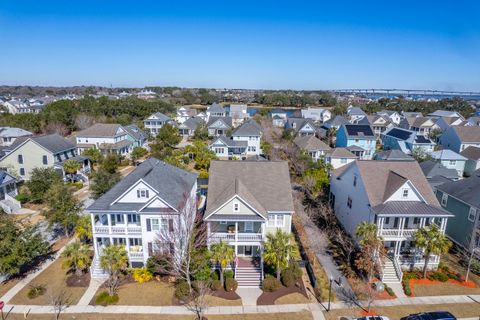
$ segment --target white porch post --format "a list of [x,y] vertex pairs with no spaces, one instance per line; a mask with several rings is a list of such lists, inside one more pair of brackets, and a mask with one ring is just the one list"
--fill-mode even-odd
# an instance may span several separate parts
[[421,217],[423,218],[420,218],[420,223],[419,228],[423,228],[425,225],[425,218]]
[[124,223],[125,227],[125,233],[128,234],[128,222],[127,218],[128,218],[127,214],[123,214]]
[[441,221],[440,230],[442,233],[443,235],[445,232],[446,228],[447,218],[441,218]]
[[92,213],[90,214],[91,218],[92,232],[94,236],[95,233],[95,214]]
[[239,241],[238,240],[238,223],[236,220],[235,225],[235,242]]
[[379,220],[379,226],[377,234],[379,236],[381,235],[383,231],[384,221],[384,217],[380,217]]
[[96,258],[97,257],[99,257],[100,253],[98,250],[98,244],[97,237],[93,236],[94,250]]
[[400,236],[403,236],[404,226],[405,222],[405,218],[400,218],[400,225],[399,223],[400,229]]
[[109,234],[111,234],[111,229],[112,225],[111,216],[110,214],[107,214],[107,218],[109,230]]

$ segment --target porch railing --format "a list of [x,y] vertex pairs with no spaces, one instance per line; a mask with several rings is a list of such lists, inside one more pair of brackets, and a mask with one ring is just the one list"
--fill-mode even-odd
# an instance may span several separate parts
[[402,229],[404,230],[396,229],[382,229],[381,231],[380,229],[379,235],[385,237],[411,237],[416,233],[418,229]]
[[211,233],[210,238],[210,240],[215,241],[241,241],[239,242],[246,241],[244,242],[251,241],[262,241],[264,236],[260,233]]
[[395,256],[393,259],[393,265],[398,278],[401,282],[403,278],[403,273],[398,259]]
[[129,252],[129,258],[132,260],[143,260],[144,256],[143,252]]
[[142,232],[142,230],[141,226],[121,226],[123,225],[110,226],[96,225],[94,228],[94,232],[97,234],[133,234],[137,233],[138,234]]

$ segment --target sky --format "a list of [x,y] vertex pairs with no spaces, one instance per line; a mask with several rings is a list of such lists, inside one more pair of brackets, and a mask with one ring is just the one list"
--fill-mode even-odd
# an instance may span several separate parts
[[76,1],[0,0],[0,85],[48,85],[52,86],[95,85],[119,87],[169,86],[192,87],[270,89],[304,89],[381,88],[480,91],[480,1],[407,0],[403,1],[310,1],[178,1],[132,1],[88,0]]

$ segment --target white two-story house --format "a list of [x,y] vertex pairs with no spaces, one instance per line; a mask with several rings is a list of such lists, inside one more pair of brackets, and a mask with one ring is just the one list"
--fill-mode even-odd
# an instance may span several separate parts
[[[438,225],[442,233],[445,233],[448,218],[452,216],[441,207],[435,196],[420,167],[416,161],[384,161],[380,160],[366,161],[356,161],[334,171],[331,177],[331,185],[330,202],[335,214],[347,232],[354,237],[357,226],[364,221],[377,224],[378,236],[382,237],[388,252],[388,256],[382,277],[384,282],[400,282],[402,278],[402,269],[409,269],[415,267],[421,268],[424,263],[423,252],[413,245],[413,236],[418,229],[434,223]],[[429,261],[429,268],[436,269],[440,260],[440,256],[433,256]]]
[[260,144],[262,135],[262,130],[260,125],[256,121],[252,119],[244,123],[235,130],[232,134],[232,141],[247,141],[247,156],[261,155],[261,148]]
[[160,112],[156,112],[148,117],[148,118],[144,120],[144,125],[145,129],[149,131],[151,135],[151,136],[155,137],[160,129],[167,123],[171,122],[172,120],[171,118]]
[[149,158],[86,209],[91,215],[95,255],[92,270],[92,276],[102,277],[103,273],[99,265],[99,259],[105,246],[112,245],[123,245],[127,249],[130,267],[140,267],[144,266],[148,258],[158,251],[173,254],[178,248],[180,242],[185,240],[175,236],[180,225],[191,212],[192,205],[194,214],[196,214],[196,203],[197,175],[183,170],[154,158]]
[[262,252],[267,233],[274,232],[279,228],[290,234],[292,217],[294,210],[289,173],[287,162],[281,161],[276,162],[266,161],[212,161],[210,167],[206,211],[204,215],[204,220],[207,224],[208,236],[207,244],[209,246],[222,240],[227,242],[234,248],[236,257],[233,267],[239,286],[250,286],[259,287],[263,275]]
[[76,141],[78,152],[81,153],[85,150],[91,148],[99,149],[103,154],[112,153],[116,153],[122,155],[128,155],[136,145],[135,140],[123,126],[119,124],[111,124],[97,123],[81,131],[77,132],[76,137]]

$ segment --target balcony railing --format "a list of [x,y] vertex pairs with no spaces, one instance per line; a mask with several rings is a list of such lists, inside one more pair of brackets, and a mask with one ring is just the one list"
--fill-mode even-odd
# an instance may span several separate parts
[[143,260],[144,256],[143,252],[129,252],[129,256],[130,260]]
[[99,234],[139,234],[143,231],[142,230],[141,226],[120,226],[122,225],[110,226],[96,225],[94,229],[94,233]]
[[384,229],[379,232],[379,234],[380,236],[385,237],[403,237],[408,238],[406,237],[411,237],[416,233],[418,229],[402,229],[404,230],[396,229]]
[[251,241],[262,241],[263,237],[261,233],[213,233],[211,234],[210,235],[210,240],[216,242],[221,241],[219,240],[226,241],[235,241],[239,242],[246,241],[244,242]]

